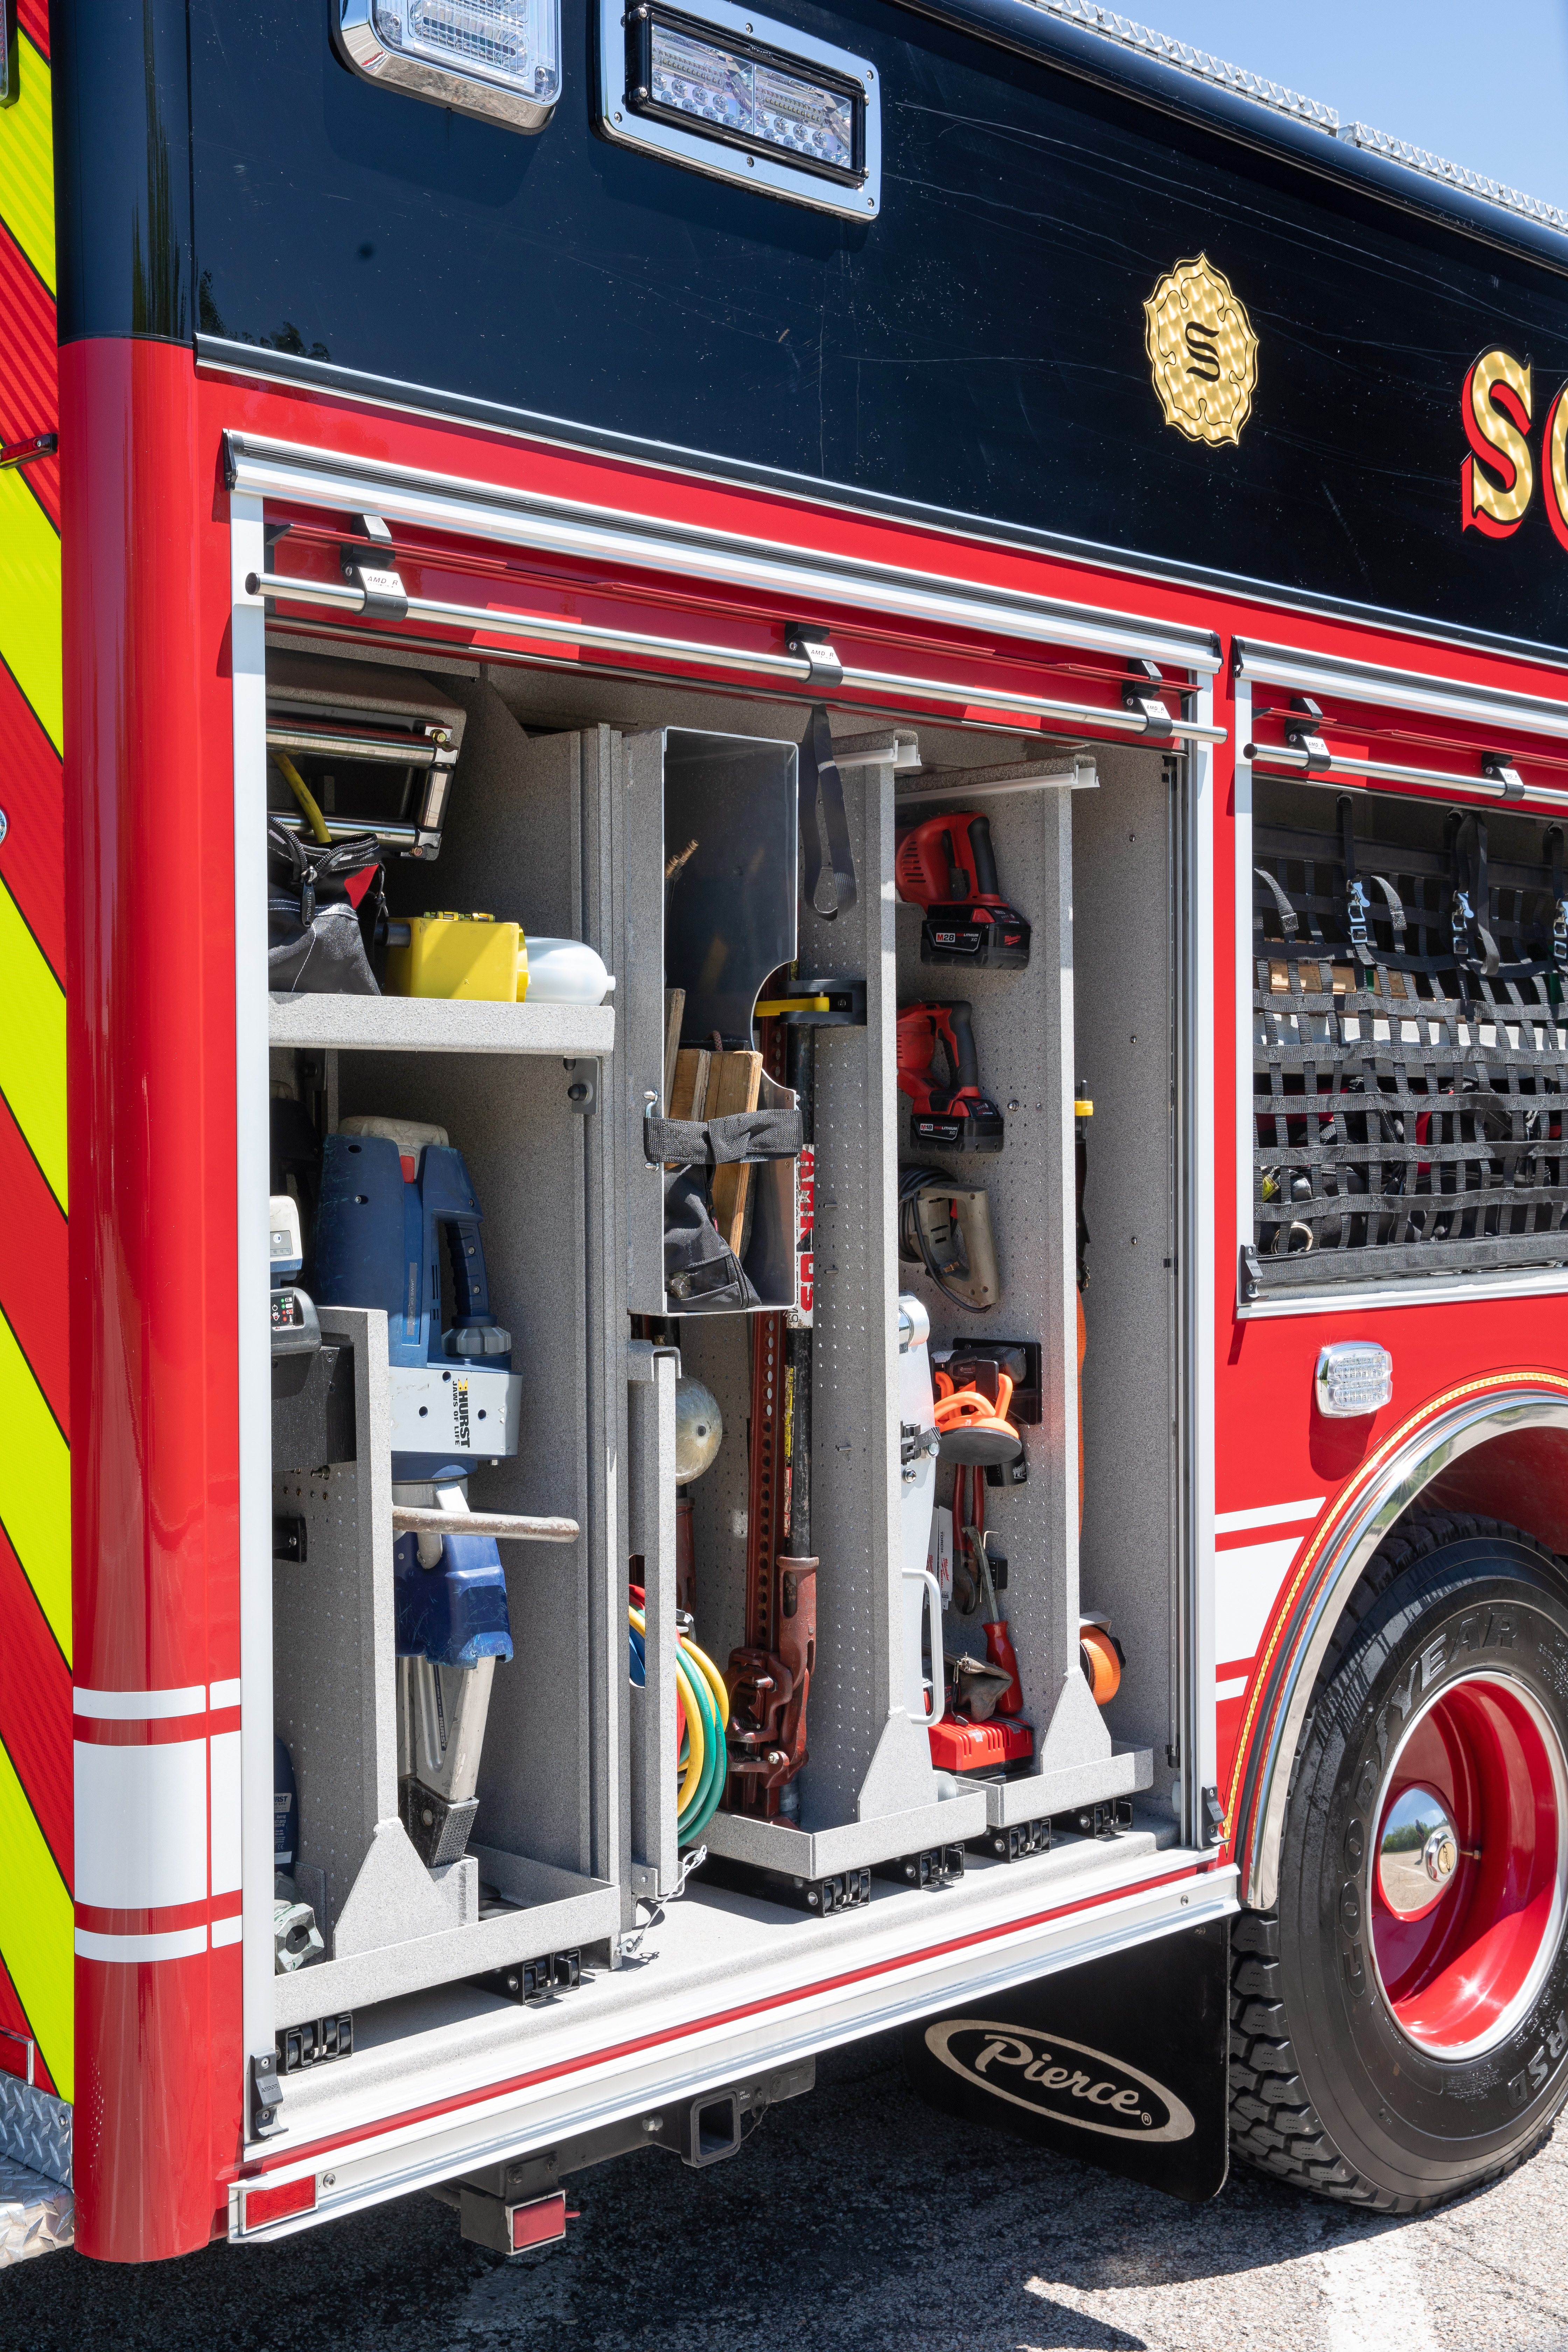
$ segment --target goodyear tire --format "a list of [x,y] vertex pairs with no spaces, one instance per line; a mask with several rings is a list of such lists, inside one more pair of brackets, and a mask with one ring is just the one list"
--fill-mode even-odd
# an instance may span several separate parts
[[1563,1563],[1517,1529],[1459,1515],[1402,1521],[1362,1578],[1320,1676],[1291,1777],[1275,1910],[1242,1914],[1232,1939],[1232,2147],[1243,2161],[1317,2193],[1384,2212],[1415,2212],[1511,2169],[1542,2138],[1568,2090],[1568,1583]]

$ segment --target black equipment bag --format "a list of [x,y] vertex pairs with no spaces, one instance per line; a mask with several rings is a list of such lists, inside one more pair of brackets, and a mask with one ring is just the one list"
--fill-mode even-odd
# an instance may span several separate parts
[[381,850],[374,834],[365,833],[325,845],[303,840],[271,817],[268,821],[268,989],[274,992],[381,994],[370,961],[377,929],[385,915]]

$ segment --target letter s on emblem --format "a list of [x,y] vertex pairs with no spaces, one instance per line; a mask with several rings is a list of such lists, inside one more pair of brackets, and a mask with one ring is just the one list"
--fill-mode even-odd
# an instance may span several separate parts
[[1531,419],[1531,370],[1503,350],[1491,350],[1479,356],[1466,377],[1462,395],[1462,420],[1471,453],[1461,468],[1462,529],[1475,528],[1493,538],[1510,536],[1518,528],[1531,499],[1534,467],[1526,439]]

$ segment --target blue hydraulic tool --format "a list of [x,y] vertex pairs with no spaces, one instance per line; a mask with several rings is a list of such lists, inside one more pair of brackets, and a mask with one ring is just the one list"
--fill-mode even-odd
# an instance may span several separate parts
[[[400,1809],[405,1828],[428,1867],[462,1856],[478,1807],[475,1790],[494,1665],[513,1657],[504,1573],[493,1538],[461,1532],[469,1468],[516,1453],[521,1378],[511,1370],[511,1336],[490,1311],[478,1202],[461,1152],[443,1143],[421,1141],[411,1150],[404,1136],[362,1132],[331,1134],[325,1142],[316,1240],[316,1287],[321,1303],[382,1309],[386,1312],[392,1392],[393,1502],[443,1510],[454,1517],[451,1532],[400,1535],[394,1546],[395,1650],[399,1662]],[[440,1244],[446,1238],[451,1319],[444,1328]]]

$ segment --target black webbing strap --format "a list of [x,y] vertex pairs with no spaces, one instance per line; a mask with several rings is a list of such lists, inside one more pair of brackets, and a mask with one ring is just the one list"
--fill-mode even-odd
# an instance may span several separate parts
[[1284,940],[1288,942],[1295,941],[1299,929],[1299,917],[1274,874],[1263,867],[1255,867],[1255,877],[1263,883],[1272,895],[1279,916]]
[[[840,773],[834,753],[826,708],[820,703],[813,708],[799,751],[799,835],[805,859],[804,898],[821,920],[831,921],[858,904],[858,885]],[[819,803],[832,874],[833,905],[826,909],[816,902],[822,877],[822,851],[818,818]]]
[[1558,973],[1568,979],[1568,904],[1563,896],[1563,835],[1562,826],[1552,825],[1546,833],[1544,845],[1548,854],[1552,879],[1552,925],[1551,939],[1552,961]]
[[1500,960],[1497,944],[1488,927],[1490,914],[1487,834],[1484,819],[1476,811],[1465,814],[1456,811],[1450,820],[1450,854],[1453,866],[1452,929],[1455,960],[1460,968],[1490,979],[1498,974]]
[[782,1108],[732,1115],[709,1121],[675,1120],[647,1118],[643,1123],[645,1158],[649,1164],[704,1165],[710,1167],[751,1161],[793,1159],[799,1155],[804,1142],[800,1113],[794,1108]]
[[1395,954],[1402,952],[1406,929],[1405,912],[1398,892],[1384,875],[1369,875],[1364,885],[1357,872],[1353,827],[1353,803],[1348,794],[1340,796],[1338,806],[1345,877],[1347,927],[1352,950],[1363,967],[1371,967],[1380,961],[1379,951],[1368,928],[1371,910],[1366,884],[1375,887],[1384,897],[1393,930]]

